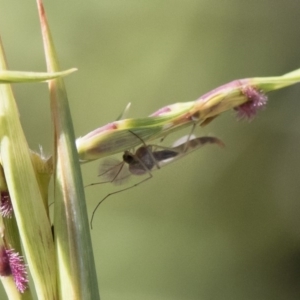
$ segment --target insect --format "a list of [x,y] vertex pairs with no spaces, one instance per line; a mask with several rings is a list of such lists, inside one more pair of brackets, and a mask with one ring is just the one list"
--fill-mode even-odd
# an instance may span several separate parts
[[[124,152],[121,162],[115,159],[109,158],[102,162],[99,169],[99,175],[106,179],[104,182],[93,183],[88,186],[90,186],[108,182],[118,185],[125,183],[132,175],[140,176],[148,173],[148,177],[133,185],[108,194],[99,202],[92,213],[91,222],[91,229],[92,227],[92,222],[96,211],[100,205],[105,200],[112,195],[135,187],[148,180],[153,176],[151,172],[155,169],[159,169],[164,166],[194,151],[207,144],[216,144],[223,147],[224,143],[219,139],[215,137],[196,137],[190,134],[176,141],[173,147],[166,147],[155,145],[147,145],[141,140],[143,144],[135,152],[127,151]],[[139,138],[137,135],[132,132],[135,135]]]

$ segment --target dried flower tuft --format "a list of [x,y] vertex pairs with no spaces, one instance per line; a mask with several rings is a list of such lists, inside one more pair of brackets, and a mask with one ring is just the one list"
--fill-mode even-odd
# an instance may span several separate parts
[[252,86],[248,86],[242,90],[242,93],[247,97],[248,101],[245,103],[239,106],[234,108],[237,112],[238,119],[247,119],[251,121],[255,116],[259,110],[261,110],[266,106],[267,100],[267,96],[262,92],[256,89],[256,88]]

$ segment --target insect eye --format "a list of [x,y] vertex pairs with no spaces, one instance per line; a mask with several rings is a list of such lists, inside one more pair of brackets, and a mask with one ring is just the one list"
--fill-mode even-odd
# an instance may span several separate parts
[[127,163],[129,164],[133,162],[134,160],[134,158],[132,154],[128,153],[124,153],[123,156],[123,160]]

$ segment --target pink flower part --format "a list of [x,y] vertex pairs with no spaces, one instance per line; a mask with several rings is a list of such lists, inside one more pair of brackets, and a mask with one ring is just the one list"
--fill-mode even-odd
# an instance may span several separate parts
[[162,108],[150,115],[152,117],[154,117],[166,114],[167,113],[171,112],[171,108],[168,106]]
[[22,294],[27,289],[28,285],[28,278],[25,263],[24,265],[23,257],[19,255],[20,254],[16,252],[13,249],[5,250],[8,257],[12,276],[13,276],[17,288]]
[[235,80],[228,83],[218,87],[206,93],[196,100],[198,102],[205,102],[209,101],[216,96],[221,94],[225,94],[228,92],[233,91],[231,90],[241,89],[244,84],[245,84],[246,80]]
[[255,116],[258,111],[263,109],[266,105],[267,101],[267,96],[262,92],[257,90],[255,87],[251,86],[246,86],[248,87],[243,88],[242,93],[247,97],[248,101],[245,103],[239,106],[234,108],[237,112],[238,119],[244,119],[252,120]]
[[10,269],[9,257],[7,253],[5,248],[3,247],[1,247],[0,252],[0,276],[9,276],[12,274],[11,267]]
[[11,218],[12,216],[13,209],[9,193],[8,191],[1,191],[0,206],[0,214],[4,217]]
[[113,131],[114,130],[118,129],[118,121],[117,121],[115,122],[114,122],[107,124],[106,125],[96,129],[84,136],[79,138],[78,140],[82,139],[83,140],[87,140],[88,138],[92,138],[97,135],[103,132]]

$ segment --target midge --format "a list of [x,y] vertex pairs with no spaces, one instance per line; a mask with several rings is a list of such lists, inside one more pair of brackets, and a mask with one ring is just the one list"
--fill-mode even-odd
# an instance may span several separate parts
[[121,161],[111,158],[105,159],[100,165],[99,172],[99,176],[105,178],[105,181],[91,184],[89,186],[110,182],[116,185],[122,184],[128,180],[132,174],[138,176],[148,174],[148,177],[137,183],[128,187],[108,194],[99,202],[92,213],[91,222],[91,229],[92,227],[92,222],[96,211],[102,202],[112,195],[135,187],[152,178],[152,170],[158,169],[172,162],[181,158],[195,150],[196,150],[207,144],[216,144],[224,148],[224,143],[219,139],[215,137],[195,137],[194,135],[184,136],[174,143],[173,147],[166,147],[155,145],[146,145],[142,139],[139,136],[132,132],[143,144],[135,152],[125,151],[123,155],[123,160]]

